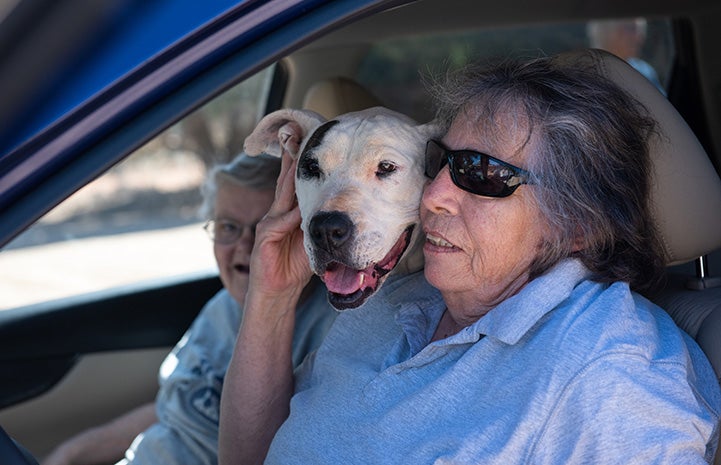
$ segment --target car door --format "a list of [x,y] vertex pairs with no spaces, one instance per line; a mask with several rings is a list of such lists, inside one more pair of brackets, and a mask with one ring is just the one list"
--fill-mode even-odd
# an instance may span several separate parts
[[[285,0],[217,4],[194,21],[187,21],[178,39],[166,37],[159,51],[149,57],[139,54],[125,64],[121,73],[107,74],[108,85],[80,86],[72,79],[65,84],[91,91],[81,96],[71,91],[47,104],[28,94],[37,114],[29,117],[19,101],[12,135],[4,134],[0,170],[0,242],[4,247],[0,260],[11,262],[16,255],[33,247],[60,245],[52,236],[57,217],[73,218],[70,207],[59,213],[80,189],[95,189],[89,203],[99,203],[101,184],[133,162],[135,151],[160,143],[153,137],[213,97],[272,69],[261,100],[264,106],[247,110],[255,116],[279,106],[285,82],[269,65],[311,36],[341,20],[367,13],[372,2],[289,1]],[[205,266],[193,270],[163,269],[158,275],[59,295],[48,294],[48,280],[26,284],[31,301],[10,301],[0,312],[0,425],[39,458],[61,439],[152,399],[157,391],[157,370],[160,362],[187,327],[207,299],[221,287],[215,271]],[[139,236],[130,237],[129,249],[110,241],[96,249],[95,237],[85,237],[77,232],[71,234],[78,253],[51,263],[49,249],[40,250],[37,262],[27,257],[9,265],[11,275],[18,276],[23,270],[32,274],[69,278],[88,269],[75,258],[89,250],[100,268],[79,280],[85,285],[91,278],[108,277],[118,268],[116,259],[129,256],[128,250],[141,248]],[[187,227],[195,242],[177,249],[190,261],[194,249],[212,261],[209,244],[196,220],[176,227]],[[134,272],[139,276],[159,260],[149,254],[171,248],[167,227]],[[152,167],[146,177],[168,181],[173,159]],[[173,21],[178,10],[153,3],[158,20]],[[184,136],[173,127],[160,138],[171,146]],[[186,176],[198,161],[177,160]],[[123,234],[143,233],[137,230],[100,234],[114,240]],[[62,78],[54,79],[52,93],[63,94]],[[132,203],[150,208],[148,197],[137,197]],[[123,183],[110,194],[111,200],[120,200]],[[158,213],[150,213],[143,222],[159,221]],[[136,184],[142,176],[135,174],[124,180]],[[99,220],[107,230],[112,220],[104,216]],[[83,67],[65,69],[65,79]],[[47,234],[46,240],[31,239],[32,234]],[[88,212],[74,216],[88,223]],[[64,7],[78,7],[78,2],[64,2]],[[9,109],[2,116],[14,116]]]

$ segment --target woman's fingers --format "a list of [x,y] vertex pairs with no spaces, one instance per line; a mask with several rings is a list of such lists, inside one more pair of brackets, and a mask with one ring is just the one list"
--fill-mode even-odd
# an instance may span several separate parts
[[301,221],[296,202],[294,176],[296,163],[287,153],[283,153],[280,172],[276,187],[275,197],[274,201],[265,217],[258,226],[257,237],[263,238],[272,237],[272,241],[281,241],[283,236],[290,235],[297,229],[299,233],[299,228]]
[[268,237],[273,241],[278,241],[300,229],[301,219],[299,209],[295,206],[286,211],[282,211],[278,208],[274,216],[268,215],[258,224],[258,229],[264,233],[263,237]]
[[255,245],[251,257],[251,286],[267,294],[276,294],[291,291],[306,284],[312,273],[303,245],[303,235],[300,228],[301,218],[295,195],[295,185],[294,180],[296,164],[288,154],[283,154],[281,169],[277,183],[274,202],[265,217],[258,225]]
[[275,200],[268,213],[271,216],[277,216],[291,210],[296,205],[295,188],[295,182],[294,178],[296,163],[285,151],[282,156],[281,165],[281,169],[277,183],[275,196]]

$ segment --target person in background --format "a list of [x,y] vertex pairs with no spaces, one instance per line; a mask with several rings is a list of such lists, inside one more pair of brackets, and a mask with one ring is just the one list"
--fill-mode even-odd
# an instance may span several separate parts
[[[250,157],[242,153],[229,164],[217,166],[211,170],[202,189],[203,199],[201,214],[208,219],[205,228],[213,242],[213,249],[223,287],[203,308],[191,326],[161,365],[159,373],[160,388],[155,403],[148,403],[106,424],[89,429],[61,444],[43,461],[41,465],[82,465],[116,463],[127,465],[163,464],[208,465],[217,464],[217,451],[220,396],[226,372],[242,317],[242,305],[247,291],[251,251],[254,243],[255,226],[266,213],[274,198],[275,187],[280,169],[280,159],[268,156]],[[293,345],[293,365],[297,366],[307,353],[317,348],[337,313],[327,302],[325,287],[315,278],[305,287],[297,309],[296,329]]]
[[245,316],[223,388],[219,444],[221,464],[486,464],[703,464],[712,462],[717,445],[721,394],[713,369],[698,345],[677,327],[668,314],[641,295],[653,291],[664,277],[664,250],[652,216],[650,143],[659,126],[640,102],[581,60],[548,57],[526,61],[508,61],[489,68],[469,67],[440,86],[438,121],[447,129],[441,139],[428,141],[425,154],[427,183],[420,205],[425,263],[423,272],[392,277],[366,305],[340,314],[318,350],[293,372],[290,365],[295,302],[312,274],[301,243],[300,216],[294,198],[293,163],[285,153],[276,199],[259,227],[252,257]]
[[628,19],[598,20],[588,22],[586,30],[591,47],[605,50],[623,59],[653,83],[665,95],[665,91],[656,71],[652,65],[640,58],[642,49],[647,37],[647,21],[643,18],[632,18]]

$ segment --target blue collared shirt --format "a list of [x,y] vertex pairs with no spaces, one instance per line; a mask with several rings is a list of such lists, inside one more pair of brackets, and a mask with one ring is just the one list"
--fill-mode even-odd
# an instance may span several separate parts
[[449,338],[429,343],[445,307],[441,295],[427,283],[421,272],[389,282],[364,307],[340,314],[318,352],[298,372],[290,415],[274,439],[266,464],[481,464],[606,464],[651,463],[686,464],[708,463],[715,451],[721,394],[712,369],[696,344],[679,330],[665,312],[630,290],[625,283],[601,284],[588,280],[588,270],[577,260],[567,260],[533,281],[470,326]]

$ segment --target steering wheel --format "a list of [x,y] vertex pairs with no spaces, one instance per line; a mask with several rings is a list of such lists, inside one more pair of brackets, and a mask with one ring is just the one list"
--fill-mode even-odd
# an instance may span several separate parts
[[38,465],[38,463],[32,455],[25,449],[14,441],[5,431],[1,426],[0,428],[0,462],[4,465]]

